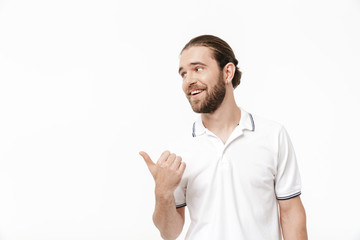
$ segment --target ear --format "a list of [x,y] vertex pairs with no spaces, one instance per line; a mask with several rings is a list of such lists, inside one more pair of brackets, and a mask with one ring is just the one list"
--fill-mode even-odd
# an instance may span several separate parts
[[224,68],[223,67],[224,80],[226,84],[232,84],[232,80],[234,76],[236,68],[234,64],[230,62],[231,63],[226,64]]

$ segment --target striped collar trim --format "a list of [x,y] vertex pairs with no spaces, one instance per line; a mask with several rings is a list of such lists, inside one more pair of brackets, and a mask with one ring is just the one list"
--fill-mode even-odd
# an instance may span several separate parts
[[[240,121],[238,125],[242,131],[246,129],[251,131],[255,131],[255,123],[252,114],[245,111],[244,109],[240,108],[241,112],[241,117]],[[207,129],[205,127],[202,122],[201,116],[200,115],[196,122],[193,123],[192,132],[192,136],[195,137],[200,136],[206,133]]]

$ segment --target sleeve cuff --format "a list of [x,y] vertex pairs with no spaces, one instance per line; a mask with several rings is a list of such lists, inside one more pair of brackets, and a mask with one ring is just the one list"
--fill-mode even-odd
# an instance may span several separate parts
[[181,204],[177,205],[176,204],[176,209],[181,208],[186,206],[186,203]]
[[278,200],[287,200],[298,196],[301,195],[301,191],[298,192],[287,196],[281,197],[277,197]]

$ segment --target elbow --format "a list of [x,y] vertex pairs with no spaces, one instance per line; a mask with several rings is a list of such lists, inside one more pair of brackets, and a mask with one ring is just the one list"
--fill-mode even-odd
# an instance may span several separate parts
[[154,225],[156,226],[159,231],[162,238],[162,239],[167,240],[176,240],[181,233],[182,231],[182,226],[178,224],[174,223],[170,224],[167,222],[165,225],[165,223],[160,221],[156,221],[156,218],[153,218]]
[[167,240],[176,240],[181,233],[182,229],[171,229],[169,232],[169,229],[165,230],[167,229],[162,229],[162,231],[159,227],[160,234],[162,238],[162,239]]
[[176,240],[176,239],[179,235],[180,234],[176,235],[172,234],[174,235],[166,235],[162,233],[161,232],[161,237],[165,240]]

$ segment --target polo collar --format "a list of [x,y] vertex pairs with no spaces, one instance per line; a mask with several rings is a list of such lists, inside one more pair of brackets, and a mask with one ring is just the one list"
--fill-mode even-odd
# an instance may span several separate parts
[[[238,122],[239,131],[240,129],[242,131],[246,129],[251,131],[255,131],[255,125],[253,117],[251,113],[249,113],[243,109],[241,108],[240,107],[241,113],[241,118],[239,124]],[[203,125],[202,121],[201,116],[199,116],[196,122],[193,123],[192,134],[193,138],[194,137],[200,136],[206,133],[206,131],[210,131]]]

